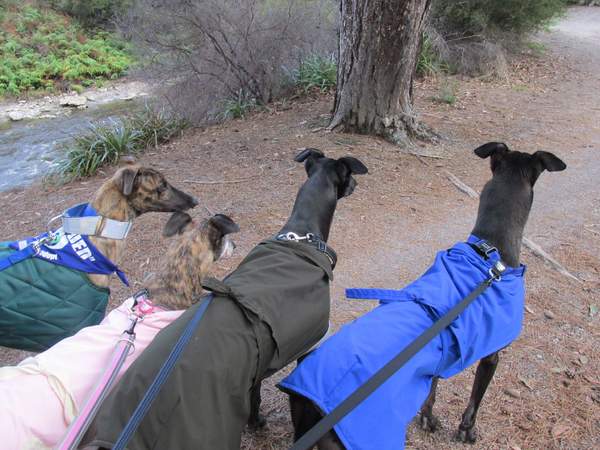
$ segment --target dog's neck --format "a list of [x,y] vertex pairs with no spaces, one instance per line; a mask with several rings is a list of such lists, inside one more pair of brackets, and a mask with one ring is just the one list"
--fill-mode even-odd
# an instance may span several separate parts
[[311,176],[302,186],[299,191],[290,217],[279,233],[293,232],[302,235],[312,233],[324,241],[327,241],[337,202],[337,194],[336,187],[324,170],[320,170]]
[[511,177],[510,174],[494,176],[485,186],[481,194],[477,219],[475,226],[472,233],[478,237],[487,241],[498,249],[503,261],[511,267],[518,267],[520,263],[520,253],[524,230],[532,204],[533,196],[533,189],[520,177]]
[[[119,221],[132,221],[138,214],[128,203],[126,198],[112,180],[109,180],[100,187],[90,205],[96,210],[99,215]],[[96,236],[90,236],[90,240],[99,251],[110,260],[118,266],[125,250],[125,239],[118,240],[105,238]],[[89,277],[92,283],[106,288],[109,284],[110,275],[102,275],[90,274]]]
[[203,291],[202,281],[214,262],[215,256],[210,244],[204,239],[192,239],[188,236],[184,235],[177,243],[171,246],[161,264],[161,270],[153,276],[147,285],[151,298],[154,303],[174,310],[185,309],[189,307],[198,300]]

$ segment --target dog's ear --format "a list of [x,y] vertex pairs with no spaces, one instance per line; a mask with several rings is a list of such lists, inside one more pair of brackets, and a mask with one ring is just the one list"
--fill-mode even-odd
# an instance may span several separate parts
[[532,156],[535,160],[539,161],[544,169],[550,171],[561,171],[566,169],[566,164],[560,159],[552,153],[544,151],[536,151]]
[[321,158],[325,156],[323,152],[317,149],[313,148],[307,148],[300,152],[294,159],[294,161],[299,162],[304,162],[307,158],[311,157],[316,158]]
[[364,174],[368,173],[368,168],[359,160],[353,157],[343,157],[338,159],[339,162],[344,164],[350,171],[351,173],[356,174]]
[[178,211],[173,213],[165,225],[163,232],[163,237],[170,237],[176,234],[181,234],[192,221],[192,218],[188,213]]
[[474,153],[481,158],[486,158],[492,156],[497,156],[502,155],[508,152],[509,150],[506,144],[498,142],[489,142],[475,149]]
[[115,181],[119,189],[123,195],[128,196],[132,193],[135,179],[139,172],[139,167],[124,167],[118,171],[115,175]]
[[241,227],[237,224],[229,217],[225,215],[221,214],[217,214],[209,219],[209,223],[216,227],[223,235],[239,232]]

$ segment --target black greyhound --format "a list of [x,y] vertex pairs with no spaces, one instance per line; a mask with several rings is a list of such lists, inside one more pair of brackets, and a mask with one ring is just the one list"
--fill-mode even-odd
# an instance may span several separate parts
[[[326,244],[337,201],[353,192],[356,183],[352,174],[367,174],[367,168],[357,159],[350,157],[330,159],[317,149],[305,149],[294,160],[305,163],[308,179],[300,189],[290,218],[275,238],[263,241],[252,250],[234,271],[221,282],[208,279],[203,286],[213,292],[213,298],[190,342],[128,446],[132,449],[239,449],[243,428],[247,424],[255,427],[265,423],[258,413],[260,400],[260,382],[310,349],[327,332],[329,315],[329,286],[336,255]],[[168,327],[164,329],[131,367],[107,399],[84,440],[91,447],[111,447],[158,370],[201,302],[192,307]]]
[[[366,174],[368,170],[365,165],[354,157],[342,157],[337,160],[328,158],[318,149],[307,148],[293,159],[297,162],[305,162],[305,169],[309,178],[299,190],[292,212],[288,220],[278,234],[279,236],[286,235],[291,232],[301,236],[312,234],[319,240],[326,242],[329,236],[330,229],[337,202],[341,198],[351,195],[357,183],[351,174]],[[260,380],[251,391],[251,411],[248,426],[252,429],[262,428],[267,421],[260,415],[259,410],[261,402],[261,385]]]
[[[494,176],[485,186],[481,195],[477,220],[472,234],[486,241],[497,249],[503,261],[509,266],[515,268],[520,266],[519,258],[524,228],[533,202],[533,187],[540,174],[545,170],[552,171],[560,171],[565,169],[566,165],[552,153],[540,151],[530,154],[509,150],[505,144],[492,142],[475,149],[475,154],[482,158],[491,158],[491,169]],[[458,438],[464,442],[474,442],[476,438],[475,429],[476,414],[483,396],[495,372],[499,359],[497,351],[481,359],[477,369],[470,401],[459,427]],[[306,397],[297,393],[292,381],[291,389],[284,384],[283,388],[290,396],[292,418],[296,441],[322,418],[321,410]],[[420,423],[425,430],[434,431],[439,423],[432,410],[435,400],[435,394],[438,378],[434,377],[431,384],[431,388],[428,397],[426,391],[418,404],[426,397],[421,410]],[[335,431],[331,431],[317,443],[320,450],[342,450],[344,446]],[[378,416],[386,416],[387,412],[379,410],[372,412]],[[336,364],[336,360],[329,362],[324,355],[322,364]],[[306,369],[302,374],[311,378],[310,369]],[[388,433],[397,433],[397,430],[390,429]],[[411,411],[412,417],[418,411]]]

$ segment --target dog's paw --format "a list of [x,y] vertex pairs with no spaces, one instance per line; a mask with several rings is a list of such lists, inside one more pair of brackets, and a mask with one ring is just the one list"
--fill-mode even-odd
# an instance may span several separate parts
[[265,427],[267,423],[267,421],[265,417],[259,414],[257,417],[252,417],[248,422],[248,429],[252,431],[256,431],[261,429]]
[[472,444],[476,442],[477,438],[476,430],[475,427],[470,428],[466,429],[459,427],[459,429],[456,435],[456,439],[459,441],[463,443],[467,443]]
[[420,414],[419,419],[419,424],[422,429],[428,432],[434,433],[440,426],[440,422],[438,418],[433,415]]

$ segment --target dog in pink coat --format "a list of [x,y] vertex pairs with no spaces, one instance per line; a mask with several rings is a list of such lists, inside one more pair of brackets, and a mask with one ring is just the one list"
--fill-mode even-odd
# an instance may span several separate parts
[[[19,365],[0,368],[0,447],[14,450],[50,449],[60,443],[69,425],[77,415],[100,376],[108,365],[116,345],[124,330],[129,327],[134,298],[129,298],[108,314],[100,324],[82,329],[75,335],[63,340],[44,352],[24,360]],[[134,348],[119,371],[117,380],[150,343],[159,331],[177,318],[202,292],[201,281],[213,262],[221,257],[230,255],[234,246],[228,235],[240,229],[229,217],[218,214],[196,225],[187,213],[176,212],[172,215],[165,227],[164,236],[179,235],[168,251],[160,272],[153,277],[148,286],[148,291],[154,307],[135,327],[136,338]]]

